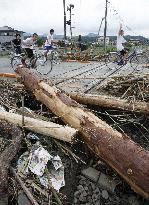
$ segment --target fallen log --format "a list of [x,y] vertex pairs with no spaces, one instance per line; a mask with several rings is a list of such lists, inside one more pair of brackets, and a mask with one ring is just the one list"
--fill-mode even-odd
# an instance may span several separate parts
[[84,141],[87,145],[95,154],[99,156],[109,164],[113,168],[129,183],[133,190],[141,195],[146,198],[149,198],[149,152],[134,142],[124,133],[120,133],[116,130],[115,130],[88,110],[83,108],[76,102],[56,88],[49,85],[39,80],[37,76],[30,71],[29,69],[19,66],[16,71],[20,75],[20,79],[25,86],[28,90],[32,91],[36,98],[46,105],[49,109],[58,116],[66,123],[79,130]]
[[84,94],[80,94],[70,93],[70,97],[78,102],[82,104],[97,105],[103,107],[112,108],[129,111],[133,112],[137,112],[147,114],[149,114],[149,103],[143,102],[137,102],[139,101],[131,102],[127,101],[127,100],[114,97],[111,97],[103,95],[98,95]]
[[[24,128],[28,129],[34,132],[45,135],[46,136],[50,136],[55,138],[61,140],[72,143],[73,138],[76,134],[77,130],[68,126],[64,126],[51,122],[49,122],[41,120],[28,117],[24,117]],[[13,113],[5,112],[0,112],[0,119],[19,126],[22,127],[22,115],[17,114]]]
[[23,136],[21,130],[17,127],[11,124],[5,123],[7,122],[0,121],[0,131],[4,136],[8,134],[11,136],[12,140],[10,144],[5,149],[1,154],[0,157],[0,205],[8,205],[8,171],[10,164],[12,160],[20,149],[21,147],[21,142],[23,138]]
[[0,73],[0,77],[5,78],[16,78],[16,74],[12,73]]
[[144,79],[144,78],[140,76],[132,78],[130,78],[126,80],[123,79],[119,81],[114,83],[114,85],[124,85],[128,83],[132,84],[133,83],[141,81],[145,80]]
[[30,201],[32,205],[39,205],[36,201],[31,193],[28,188],[27,188],[22,180],[13,168],[11,166],[10,170],[20,185],[26,195]]

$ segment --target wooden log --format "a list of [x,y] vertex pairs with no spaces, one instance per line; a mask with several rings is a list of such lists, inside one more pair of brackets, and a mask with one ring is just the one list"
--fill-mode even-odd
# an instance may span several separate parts
[[40,80],[36,75],[26,68],[19,66],[16,71],[21,77],[20,79],[27,89],[33,92],[37,99],[43,103],[50,109],[66,123],[79,130],[84,141],[87,145],[95,154],[99,156],[104,160],[114,169],[129,183],[133,190],[141,195],[146,198],[149,198],[149,152],[134,142],[126,135],[115,130],[88,110],[83,108],[76,102],[56,88],[56,87],[48,85]]
[[0,77],[5,78],[16,78],[16,74],[12,73],[0,73]]
[[12,140],[10,144],[5,149],[1,154],[0,157],[0,205],[7,205],[8,203],[8,170],[11,162],[17,153],[20,149],[21,147],[21,143],[23,136],[21,130],[17,127],[11,124],[7,123],[3,121],[0,121],[0,131],[4,136],[7,134],[9,134],[9,138],[11,135]]
[[82,104],[97,105],[103,107],[112,108],[129,111],[133,112],[137,112],[147,114],[149,114],[149,103],[136,101],[134,102],[130,102],[124,99],[117,98],[115,97],[111,97],[103,95],[99,95],[85,94],[80,94],[70,93],[70,97],[78,102]]
[[18,182],[22,188],[24,192],[30,201],[32,205],[39,205],[36,201],[31,193],[28,188],[27,188],[22,180],[13,168],[11,166],[10,170]]
[[[46,136],[50,136],[55,138],[61,140],[72,143],[73,138],[76,134],[77,130],[68,126],[64,126],[51,122],[49,122],[41,120],[28,117],[24,117],[24,128],[28,129],[34,132],[45,135]],[[17,114],[13,113],[5,112],[0,112],[0,119],[19,126],[22,127],[22,115]]]

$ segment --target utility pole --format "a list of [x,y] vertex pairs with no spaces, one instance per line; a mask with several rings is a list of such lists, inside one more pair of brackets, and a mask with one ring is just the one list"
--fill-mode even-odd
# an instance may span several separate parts
[[104,35],[104,50],[106,53],[106,40],[107,26],[107,8],[108,0],[106,0],[105,14],[105,22]]
[[64,40],[65,42],[67,38],[66,37],[66,11],[65,4],[65,0],[63,0],[63,4],[64,14]]
[[102,23],[105,18],[106,17],[103,17],[100,23],[99,30],[98,29],[98,34],[97,34],[99,38],[99,34],[101,29]]
[[70,4],[70,36],[72,42],[72,17],[71,19],[72,15],[72,9],[71,8],[72,8]]
[[68,24],[70,27],[70,37],[72,41],[72,10],[74,7],[73,3],[72,5],[71,3],[68,8],[67,6],[67,11],[71,12],[70,13],[70,20],[65,23]]

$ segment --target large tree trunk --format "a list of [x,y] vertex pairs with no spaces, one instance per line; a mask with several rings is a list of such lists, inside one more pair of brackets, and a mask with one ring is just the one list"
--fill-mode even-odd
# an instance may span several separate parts
[[28,90],[32,91],[38,100],[39,100],[43,103],[49,108],[66,123],[79,130],[82,135],[83,140],[93,152],[102,158],[124,178],[131,186],[136,192],[147,198],[149,197],[149,152],[141,147],[135,143],[126,135],[122,134],[115,130],[106,123],[98,118],[94,114],[80,106],[79,104],[63,93],[55,87],[52,87],[41,81],[40,81],[36,75],[26,68],[18,67],[17,72],[21,77],[22,82]]
[[124,110],[134,112],[138,112],[146,114],[149,114],[149,103],[141,102],[137,102],[131,103],[124,99],[116,98],[117,97],[112,97],[101,95],[82,94],[81,94],[70,93],[70,97],[80,103],[85,104],[94,105],[98,105],[102,107],[112,108]]
[[10,164],[12,160],[15,156],[19,150],[21,146],[21,142],[23,137],[21,130],[17,127],[15,126],[2,121],[0,121],[0,129],[1,135],[3,132],[4,138],[6,133],[6,135],[10,134],[12,138],[12,140],[11,144],[7,146],[3,152],[1,153],[0,158],[0,205],[8,205],[8,171]]
[[[61,125],[55,124],[57,123],[48,122],[41,120],[28,117],[24,117],[24,126],[25,128],[37,133],[42,134],[48,136],[54,137],[54,138],[68,142],[72,142],[73,138],[76,134],[77,131],[73,128],[66,126],[65,127]],[[6,112],[0,112],[0,119],[2,120],[6,120],[6,121],[19,126],[22,127],[22,116],[17,114]]]

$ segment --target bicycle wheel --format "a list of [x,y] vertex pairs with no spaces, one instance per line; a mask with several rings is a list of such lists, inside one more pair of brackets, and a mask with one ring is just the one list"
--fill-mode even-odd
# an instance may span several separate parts
[[52,62],[55,64],[60,64],[62,61],[60,57],[58,52],[56,51],[55,50],[52,54]]
[[145,55],[141,54],[136,54],[138,55],[133,56],[130,60],[131,67],[135,70],[141,68],[143,67],[141,66],[145,66],[147,64],[148,60]]
[[40,54],[42,55],[38,55],[36,63],[36,68],[37,72],[41,74],[42,75],[46,75],[52,71],[52,67],[51,64],[48,63],[47,59],[44,54]]
[[118,68],[119,67],[118,62],[122,61],[121,60],[120,56],[116,53],[109,53],[109,54],[106,58],[105,60],[106,66],[110,69]]
[[11,66],[13,69],[15,71],[18,65],[22,64],[21,59],[21,57],[19,56],[15,56],[11,58]]

